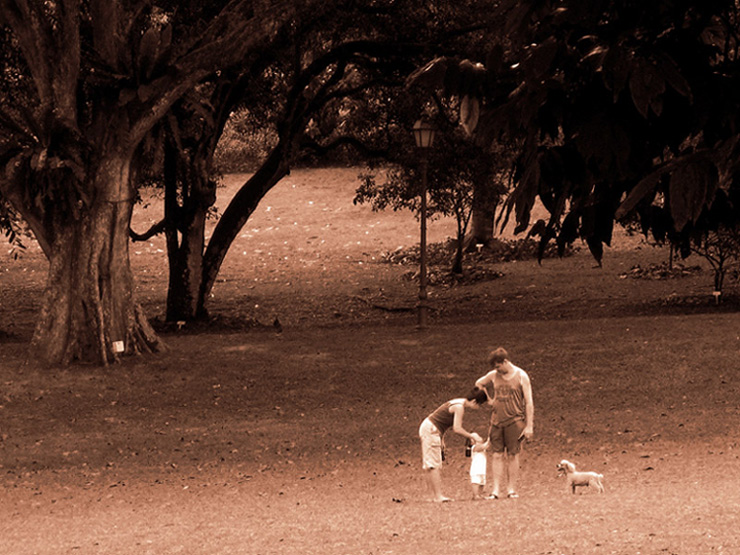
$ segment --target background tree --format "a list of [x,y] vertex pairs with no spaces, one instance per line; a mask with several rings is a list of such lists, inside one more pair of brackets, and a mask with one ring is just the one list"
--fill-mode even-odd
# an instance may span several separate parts
[[16,259],[25,248],[24,238],[30,237],[30,232],[18,214],[12,208],[9,204],[4,202],[0,198],[0,231],[6,238],[11,247],[10,251]]
[[737,268],[740,264],[740,229],[718,226],[716,230],[706,231],[704,237],[694,239],[691,246],[692,252],[708,261],[714,272],[714,294],[718,304],[720,301],[726,275],[730,271]]
[[[476,144],[441,118],[437,118],[439,122],[440,132],[436,135],[435,144],[428,154],[428,214],[432,219],[436,216],[454,216],[457,223],[456,249],[451,265],[451,271],[458,274],[463,272],[463,257],[466,235],[473,211],[476,189],[485,191],[488,204],[483,207],[488,214],[494,209],[506,190],[505,183],[496,180],[501,176],[495,163],[496,159],[488,155]],[[412,143],[410,134],[404,137],[398,137],[398,143],[388,150],[391,153],[380,168],[372,167],[362,175],[362,182],[355,196],[355,203],[369,202],[376,211],[390,208],[394,210],[408,209],[418,213],[420,200],[419,156]],[[484,204],[479,195],[478,202]]]
[[3,73],[3,93],[12,87],[20,93],[5,97],[0,122],[4,129],[0,160],[5,168],[0,193],[28,223],[50,263],[48,283],[33,342],[33,354],[51,363],[79,360],[115,361],[119,341],[128,353],[159,349],[160,342],[133,296],[133,284],[128,255],[128,231],[136,189],[131,166],[140,143],[177,100],[220,65],[243,59],[246,51],[271,39],[281,25],[294,19],[303,2],[257,2],[238,1],[206,3],[199,12],[171,10],[169,3],[84,0],[1,0],[0,21],[15,53],[13,71]]
[[[355,157],[379,156],[388,150],[389,138],[398,133],[399,121],[388,113],[397,98],[404,96],[404,78],[428,53],[439,48],[454,50],[457,39],[480,26],[472,8],[477,2],[434,10],[422,2],[409,2],[391,6],[355,5],[350,9],[325,15],[318,13],[295,22],[260,52],[252,51],[238,67],[217,73],[174,108],[174,122],[167,125],[169,139],[165,159],[165,220],[150,231],[167,230],[170,277],[166,319],[189,320],[207,316],[206,302],[230,246],[265,194],[275,186],[298,160],[323,158],[340,149],[353,149]],[[205,214],[215,198],[214,155],[228,117],[239,112],[261,136],[273,138],[263,159],[220,216],[207,245],[204,241]]]

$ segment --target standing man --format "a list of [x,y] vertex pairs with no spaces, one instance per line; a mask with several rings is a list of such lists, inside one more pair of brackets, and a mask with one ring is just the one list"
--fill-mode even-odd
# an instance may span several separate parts
[[441,468],[444,458],[444,436],[447,430],[451,429],[456,433],[476,443],[482,442],[480,435],[475,432],[468,432],[463,426],[465,409],[476,409],[487,402],[487,393],[477,387],[464,398],[456,398],[444,403],[423,420],[419,429],[419,435],[421,443],[423,470],[436,502],[445,502],[451,500],[442,494],[441,481]]
[[499,499],[505,474],[508,478],[506,491],[509,498],[517,498],[517,482],[519,474],[521,445],[524,440],[530,440],[533,436],[534,405],[530,380],[526,372],[509,361],[509,355],[504,348],[499,347],[490,353],[488,361],[492,370],[476,381],[475,386],[486,391],[488,401],[493,407],[489,434],[492,453],[493,488],[490,499]]

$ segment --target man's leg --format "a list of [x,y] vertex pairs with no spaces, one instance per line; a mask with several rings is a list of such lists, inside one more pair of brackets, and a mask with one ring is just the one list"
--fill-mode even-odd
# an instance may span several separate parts
[[515,454],[507,454],[508,487],[507,493],[509,496],[516,495],[517,491],[517,485],[519,476],[520,464],[519,452]]
[[524,429],[524,421],[516,421],[506,427],[504,432],[506,449],[506,465],[508,476],[508,484],[507,493],[508,497],[518,497],[517,490],[520,466],[520,456],[521,442],[520,437]]
[[502,451],[493,453],[491,458],[492,462],[493,485],[492,496],[500,497],[501,488],[501,484],[504,483],[506,471],[505,464],[505,455]]

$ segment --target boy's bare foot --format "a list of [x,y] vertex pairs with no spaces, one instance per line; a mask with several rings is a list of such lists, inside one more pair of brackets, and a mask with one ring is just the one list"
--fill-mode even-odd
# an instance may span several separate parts
[[452,499],[447,497],[442,497],[435,499],[435,502],[439,503],[443,503],[452,501]]

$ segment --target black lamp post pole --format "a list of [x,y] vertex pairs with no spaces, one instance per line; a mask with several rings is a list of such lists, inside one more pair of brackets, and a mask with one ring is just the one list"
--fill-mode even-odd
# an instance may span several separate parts
[[427,231],[428,153],[434,141],[436,129],[433,123],[422,118],[413,125],[413,133],[419,156],[422,183],[420,199],[420,256],[419,287],[417,313],[418,317],[417,327],[422,330],[427,324],[428,303],[427,286]]
[[427,324],[427,312],[428,308],[427,301],[428,297],[427,290],[427,262],[426,258],[427,224],[427,176],[428,162],[425,149],[419,149],[422,150],[421,166],[422,182],[420,212],[420,260],[418,316],[418,320],[417,325],[419,329],[425,328]]

